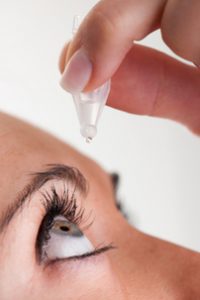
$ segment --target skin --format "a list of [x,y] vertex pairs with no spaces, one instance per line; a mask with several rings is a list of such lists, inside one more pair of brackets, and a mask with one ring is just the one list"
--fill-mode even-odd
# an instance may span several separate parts
[[[80,261],[61,261],[47,267],[38,264],[35,258],[35,245],[37,233],[42,220],[42,210],[39,191],[35,192],[30,202],[11,222],[6,230],[0,236],[0,296],[2,300],[68,299],[139,299],[196,300],[200,299],[200,254],[147,235],[129,226],[116,208],[110,176],[95,163],[69,146],[38,129],[6,115],[0,114],[0,166],[1,170],[0,185],[0,215],[13,202],[18,192],[27,184],[30,173],[41,171],[48,163],[58,163],[77,167],[84,175],[89,183],[89,191],[86,197],[79,197],[79,201],[86,211],[91,211],[96,215],[91,227],[82,230],[95,247],[102,243],[113,243],[117,248],[97,256],[86,258]],[[83,47],[93,64],[93,74],[84,90],[93,90],[112,76],[112,85],[108,104],[116,108],[133,113],[169,118],[183,123],[196,133],[200,132],[199,112],[200,82],[199,71],[195,68],[180,63],[157,51],[139,46],[133,46],[132,42],[140,40],[159,27],[164,40],[175,53],[197,65],[200,65],[200,17],[200,0],[151,0],[101,0],[93,9],[84,21],[72,42],[64,47],[60,61],[60,69],[62,73],[65,66],[77,49]],[[54,185],[59,188],[60,182],[55,181]],[[49,182],[44,188],[51,189]]]
[[83,21],[77,33],[71,42],[66,44],[61,54],[59,66],[62,74],[70,59],[78,49],[82,49],[87,55],[93,66],[92,74],[83,91],[93,90],[112,77],[111,90],[107,104],[115,108],[132,113],[167,118],[184,124],[196,133],[200,135],[200,123],[199,119],[200,103],[200,73],[198,68],[190,66],[173,59],[165,54],[143,46],[133,45],[133,41],[139,41],[155,30],[159,28],[164,42],[174,53],[200,67],[200,0],[194,0],[100,0]]
[[[82,230],[95,247],[101,243],[113,243],[117,248],[94,257],[89,257],[79,261],[61,261],[45,268],[37,263],[35,259],[35,241],[42,218],[42,208],[39,199],[39,192],[36,191],[28,205],[24,207],[23,212],[16,215],[7,228],[0,236],[0,300],[27,299],[61,300],[68,299],[120,299],[139,299],[152,300],[169,299],[177,300],[181,299],[196,300],[200,299],[200,254],[147,235],[131,227],[116,208],[112,184],[109,175],[93,161],[86,157],[67,145],[48,134],[21,121],[4,114],[0,114],[0,167],[2,176],[0,176],[0,214],[13,202],[16,195],[28,182],[30,173],[43,170],[47,164],[54,163],[77,167],[89,182],[89,191],[86,198],[80,196],[79,201],[84,207],[86,212],[91,211],[95,217],[91,227]],[[54,185],[59,187],[60,182],[55,181]],[[47,182],[46,190],[51,187]]]

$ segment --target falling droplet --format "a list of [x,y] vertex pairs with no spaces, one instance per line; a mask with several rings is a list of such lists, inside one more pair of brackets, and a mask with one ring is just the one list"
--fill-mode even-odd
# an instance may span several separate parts
[[91,143],[92,142],[92,138],[88,137],[86,139],[86,143]]

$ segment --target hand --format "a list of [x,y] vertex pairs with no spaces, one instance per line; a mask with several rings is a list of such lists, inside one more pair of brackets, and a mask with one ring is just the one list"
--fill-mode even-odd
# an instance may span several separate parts
[[83,90],[87,91],[98,87],[108,79],[112,77],[111,92],[108,101],[108,105],[131,113],[142,114],[167,118],[183,123],[196,133],[200,134],[200,73],[198,68],[184,64],[162,53],[149,48],[137,45],[133,45],[133,41],[139,41],[156,29],[160,28],[165,43],[179,56],[192,62],[196,65],[200,65],[200,0],[194,0],[106,0],[102,0],[95,6],[84,20],[72,42],[66,45],[62,52],[60,60],[60,69],[63,74],[61,85],[70,92]]

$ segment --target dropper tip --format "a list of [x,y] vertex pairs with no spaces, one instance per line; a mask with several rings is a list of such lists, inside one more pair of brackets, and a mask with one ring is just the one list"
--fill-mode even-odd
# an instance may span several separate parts
[[80,132],[81,130],[81,135],[84,137],[86,142],[89,143],[92,141],[95,136],[97,132],[97,130],[95,126],[93,125],[84,125],[86,126],[82,126]]

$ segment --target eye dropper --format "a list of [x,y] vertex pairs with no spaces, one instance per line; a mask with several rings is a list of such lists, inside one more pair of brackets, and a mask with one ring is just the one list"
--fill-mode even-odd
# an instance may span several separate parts
[[[102,112],[107,100],[108,96],[110,92],[110,87],[111,83],[109,79],[108,81],[98,88],[94,90],[87,93],[76,93],[72,94],[74,101],[79,121],[80,125],[80,129],[81,135],[85,138],[88,143],[92,141],[92,139],[96,136],[97,132],[97,126],[99,118]],[[74,18],[72,34],[73,32],[73,36],[77,31],[80,24],[80,16],[76,15]]]

